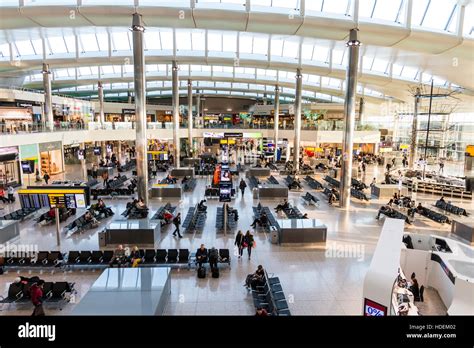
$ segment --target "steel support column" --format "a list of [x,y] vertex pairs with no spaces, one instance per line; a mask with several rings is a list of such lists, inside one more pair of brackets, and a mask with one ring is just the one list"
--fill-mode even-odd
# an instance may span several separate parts
[[357,79],[360,43],[358,39],[358,29],[351,29],[349,40],[346,45],[347,45],[349,52],[348,64],[346,74],[346,85],[344,109],[344,127],[342,156],[343,154],[340,182],[340,208],[348,208],[350,204],[350,195],[352,172],[353,150],[353,143],[355,123],[355,112],[356,104],[355,100],[357,84]]
[[295,119],[294,124],[295,136],[294,140],[293,157],[293,162],[294,168],[298,173],[299,167],[300,150],[301,130],[301,107],[302,85],[302,78],[301,69],[297,69],[296,80],[295,105],[294,117]]
[[144,27],[141,14],[135,13],[133,16],[132,26],[133,38],[133,54],[134,76],[135,104],[136,134],[136,146],[137,178],[137,194],[139,199],[143,199],[146,205],[148,205],[148,179],[147,156],[147,138],[146,134],[147,130],[146,119],[146,92],[145,69],[144,47],[143,42]]
[[99,121],[101,125],[102,128],[104,128],[105,121],[104,102],[104,95],[102,83],[101,81],[98,81],[98,88],[99,108]]
[[192,158],[194,152],[193,147],[193,139],[192,135],[193,127],[193,100],[192,87],[192,83],[191,79],[188,79],[188,134],[189,150],[189,154]]
[[418,121],[417,119],[420,100],[420,95],[421,93],[420,88],[416,88],[415,100],[414,107],[411,138],[410,150],[409,163],[409,168],[414,168],[414,162],[415,164],[417,153],[416,155],[417,147],[417,137]]
[[43,77],[44,99],[44,119],[42,120],[45,124],[47,130],[53,130],[54,126],[54,121],[52,107],[52,103],[51,80],[51,72],[49,69],[49,64],[43,63],[43,71],[42,69]]
[[274,160],[276,163],[277,159],[278,148],[279,128],[279,118],[280,104],[279,100],[280,94],[280,89],[278,85],[276,87],[275,85],[274,106],[274,146],[275,144],[274,153]]
[[173,118],[173,128],[174,158],[174,163],[175,168],[179,168],[180,164],[180,156],[179,158],[180,151],[179,128],[179,88],[178,71],[179,69],[176,61],[172,61],[172,96]]

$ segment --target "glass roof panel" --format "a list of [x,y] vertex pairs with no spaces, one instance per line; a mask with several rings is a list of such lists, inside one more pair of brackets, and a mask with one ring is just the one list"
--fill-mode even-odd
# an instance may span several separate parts
[[430,0],[428,9],[424,18],[421,24],[422,27],[443,30],[448,26],[448,22],[451,16],[455,15],[456,0]]
[[148,29],[145,31],[144,38],[144,45],[146,50],[161,50],[161,42],[160,37],[159,30],[153,29]]
[[66,45],[62,36],[57,36],[59,37],[48,37],[47,39],[47,43],[50,49],[49,50],[51,54],[62,53],[67,53],[68,51]]
[[190,4],[189,0],[140,0],[140,6],[151,6],[155,7],[158,6],[175,7],[184,8],[189,8]]
[[[323,12],[325,12],[339,14],[351,15],[352,0],[333,0],[327,1],[327,0],[323,2]],[[347,10],[349,7],[349,11]]]
[[418,1],[413,1],[412,8],[412,25],[417,26],[421,25],[421,23],[425,15],[426,10],[430,0],[416,0]]
[[271,41],[271,55],[274,56],[282,56],[283,50],[283,40],[278,38],[272,38]]
[[253,53],[256,54],[260,54],[264,55],[268,54],[268,36],[264,35],[255,35],[253,38]]
[[193,30],[192,33],[192,50],[200,51],[204,51],[205,49],[205,31],[203,30]]
[[239,37],[239,48],[240,52],[245,53],[252,53],[253,43],[253,37],[251,34],[241,33]]
[[463,31],[463,35],[466,36],[470,36],[470,37],[474,36],[474,3],[472,2],[466,6],[464,20]]
[[125,32],[114,32],[111,34],[111,38],[113,47],[113,50],[117,51],[122,50],[131,50],[132,46],[132,43],[129,30]]
[[161,43],[162,49],[165,50],[172,50],[173,48],[173,33],[171,29],[160,29]]
[[226,52],[236,52],[237,50],[237,33],[235,32],[227,32],[222,35],[222,36],[223,43],[222,50]]
[[293,58],[297,58],[299,53],[299,42],[294,40],[286,40],[284,41],[283,52],[283,56],[286,57]]
[[389,62],[381,59],[375,58],[373,62],[373,64],[371,70],[383,73],[385,73],[387,70]]
[[222,34],[217,32],[209,31],[208,34],[208,50],[211,51],[222,51]]
[[41,39],[37,39],[35,40],[31,40],[31,42],[36,54],[38,55],[42,55],[43,53],[43,48],[42,41]]
[[[373,14],[372,18],[376,19],[387,20],[385,21],[395,22],[398,18],[399,20],[404,16],[399,16],[399,10],[402,11],[401,6],[404,1],[402,0],[377,0]],[[366,2],[367,1],[363,1],[359,4]]]
[[95,34],[84,34],[79,36],[83,52],[98,51],[99,51],[99,48],[96,36]]
[[307,60],[312,60],[313,56],[313,54],[314,44],[310,43],[303,43],[302,46],[302,59]]
[[188,30],[181,30],[177,29],[175,33],[176,35],[176,45],[178,50],[190,50],[192,49],[191,38],[191,32]]
[[23,41],[16,41],[15,44],[17,50],[18,56],[35,55],[35,51],[30,40],[27,40]]

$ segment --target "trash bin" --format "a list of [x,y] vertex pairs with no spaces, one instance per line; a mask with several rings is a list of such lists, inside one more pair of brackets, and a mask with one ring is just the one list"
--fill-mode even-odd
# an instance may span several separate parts
[[98,233],[99,239],[99,247],[105,247],[106,245],[106,231],[104,230]]
[[254,187],[256,188],[253,188],[252,192],[253,196],[253,199],[258,199],[258,188]]
[[279,244],[279,237],[278,230],[274,227],[272,225],[271,229],[269,239],[270,237],[270,242],[273,244]]

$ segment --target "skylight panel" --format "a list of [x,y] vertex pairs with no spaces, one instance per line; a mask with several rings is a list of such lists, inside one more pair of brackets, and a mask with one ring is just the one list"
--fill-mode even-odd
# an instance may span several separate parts
[[116,51],[127,51],[131,50],[131,47],[132,43],[129,36],[129,32],[115,32],[111,34],[111,37],[113,45],[113,49]]

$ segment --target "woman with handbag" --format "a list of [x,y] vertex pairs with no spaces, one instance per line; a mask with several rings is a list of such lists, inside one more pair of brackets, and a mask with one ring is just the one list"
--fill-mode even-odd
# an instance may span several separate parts
[[255,241],[254,242],[254,237],[250,232],[248,229],[244,237],[243,247],[246,248],[247,248],[249,259],[249,260],[251,259],[251,255],[252,247],[254,247]]
[[236,236],[234,245],[238,248],[238,257],[239,259],[242,257],[243,253],[243,249],[244,249],[243,245],[244,241],[244,236],[241,230],[239,230]]

